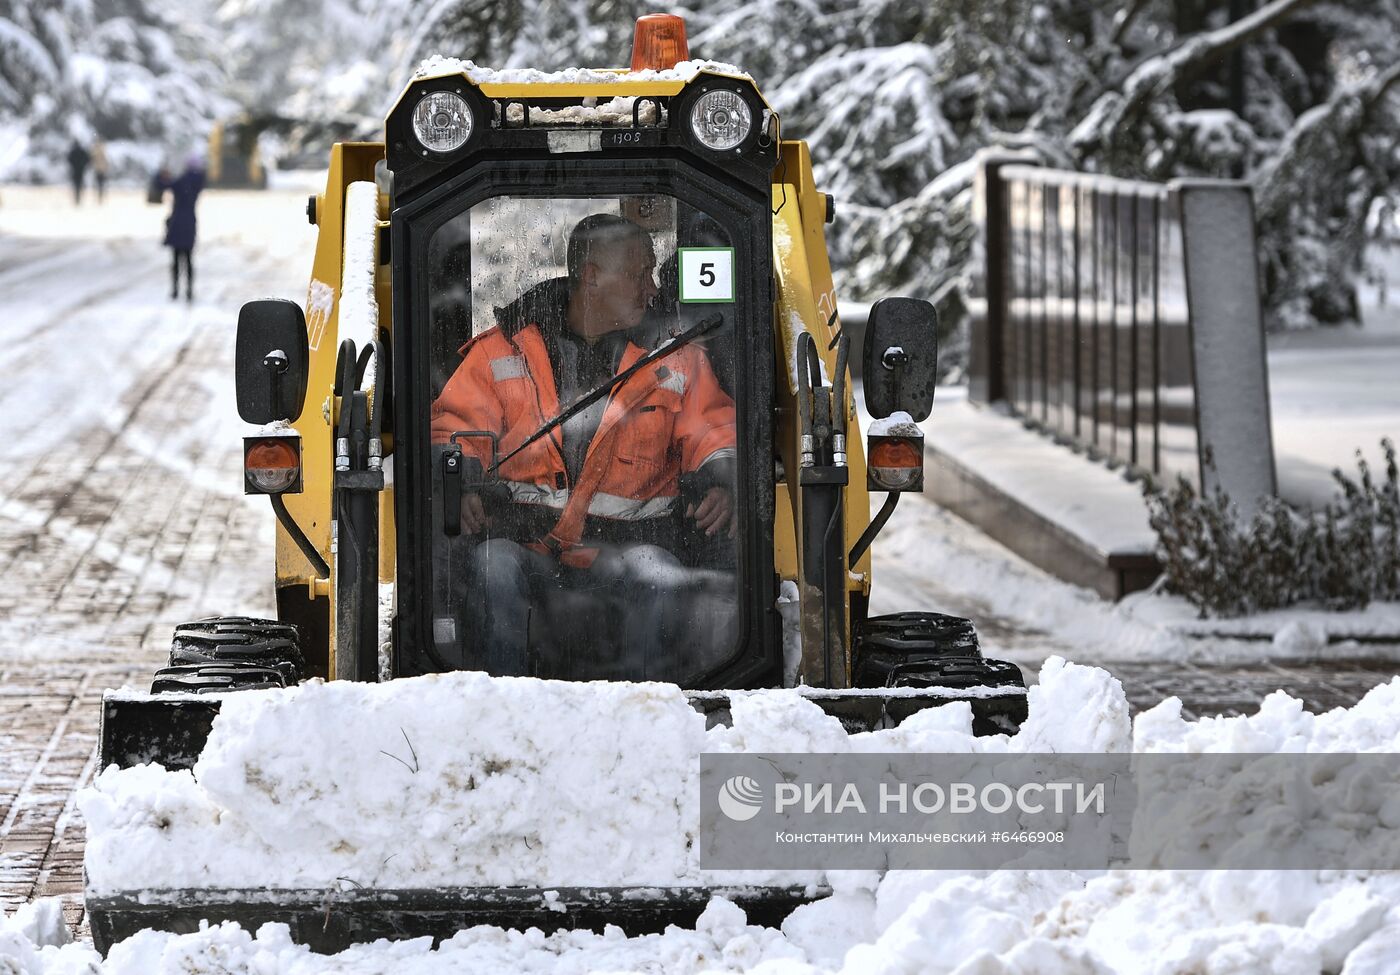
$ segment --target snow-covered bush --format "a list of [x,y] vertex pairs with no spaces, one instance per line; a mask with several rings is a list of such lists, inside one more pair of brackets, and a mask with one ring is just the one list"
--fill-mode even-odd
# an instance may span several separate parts
[[1363,607],[1371,601],[1400,599],[1400,492],[1395,447],[1389,439],[1382,440],[1386,467],[1384,479],[1378,482],[1365,459],[1358,451],[1358,472],[1355,480],[1337,469],[1332,472],[1342,496],[1320,512],[1301,512],[1276,497],[1261,498],[1251,518],[1243,519],[1231,498],[1221,489],[1202,494],[1184,477],[1166,491],[1149,485],[1147,499],[1151,525],[1157,533],[1168,586],[1200,609],[1201,615],[1236,616],[1313,600],[1336,610]]

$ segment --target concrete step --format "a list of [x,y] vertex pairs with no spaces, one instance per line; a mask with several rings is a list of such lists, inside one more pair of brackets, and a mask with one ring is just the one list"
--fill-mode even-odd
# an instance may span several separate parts
[[924,422],[926,461],[926,496],[969,521],[1026,560],[1057,577],[1115,599],[1149,586],[1161,572],[1155,553],[1156,537],[1150,526],[1140,484],[1032,430],[1019,419],[995,409],[970,405],[961,389],[940,389],[931,417]]

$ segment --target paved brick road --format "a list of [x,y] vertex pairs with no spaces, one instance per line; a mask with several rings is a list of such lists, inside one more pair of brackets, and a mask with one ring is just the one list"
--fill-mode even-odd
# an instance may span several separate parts
[[[115,429],[95,429],[80,434],[70,449],[38,458],[32,468],[8,482],[0,517],[0,560],[7,578],[23,584],[0,590],[4,634],[14,656],[0,671],[0,906],[7,910],[37,896],[62,895],[70,921],[81,922],[82,823],[73,806],[74,792],[92,776],[100,698],[104,688],[144,684],[163,659],[174,623],[214,612],[268,612],[271,600],[258,598],[266,582],[254,576],[257,566],[270,566],[270,516],[211,478],[190,479],[146,451],[175,445],[177,427],[215,407],[200,380],[205,367],[229,362],[228,334],[192,321],[172,361],[163,363],[136,389]],[[179,448],[185,462],[236,486],[240,480],[239,439],[203,437]]]
[[4,746],[0,765],[0,908],[7,910],[40,896],[62,896],[67,919],[78,930],[83,919],[81,906],[83,827],[74,805],[75,792],[91,778],[96,757],[99,705],[103,688],[138,681],[148,672],[147,666],[93,664],[88,666],[23,664],[0,670],[0,742]]
[[[0,909],[8,910],[38,896],[61,895],[69,921],[80,931],[83,828],[73,797],[93,775],[101,695],[105,688],[145,684],[164,657],[174,623],[217,612],[269,613],[272,517],[266,505],[241,496],[241,427],[233,405],[231,365],[236,308],[247,295],[303,292],[305,260],[288,265],[239,241],[236,229],[221,233],[220,215],[235,206],[295,212],[296,198],[213,195],[200,227],[208,235],[197,256],[199,303],[170,303],[165,252],[130,228],[161,214],[141,208],[137,193],[114,194],[108,210],[66,214],[41,190],[7,189],[0,227],[0,366],[8,380],[0,390],[0,409],[16,427],[0,446],[0,642]],[[89,236],[57,239],[83,218],[97,222]],[[56,223],[39,219],[48,207]]]

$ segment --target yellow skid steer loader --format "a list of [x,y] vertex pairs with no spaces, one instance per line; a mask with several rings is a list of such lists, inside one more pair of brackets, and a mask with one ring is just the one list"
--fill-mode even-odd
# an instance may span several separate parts
[[[659,680],[677,684],[713,723],[727,719],[727,690],[795,686],[853,731],[888,726],[921,709],[967,699],[979,734],[1013,730],[1025,715],[1025,686],[1015,665],[982,658],[971,622],[928,611],[869,618],[870,545],[904,491],[922,491],[924,453],[917,423],[931,413],[936,367],[934,308],[920,299],[888,298],[872,306],[861,349],[865,403],[880,427],[862,444],[823,231],[834,201],[816,188],[806,144],[782,138],[779,120],[751,79],[732,67],[688,61],[680,19],[653,15],[639,22],[632,69],[495,72],[440,58],[424,63],[387,118],[383,142],[334,145],[324,189],[307,206],[319,234],[306,301],[255,300],[240,311],[236,365],[239,414],[260,429],[245,440],[245,490],[268,495],[276,514],[277,621],[215,617],[182,626],[149,694],[113,694],[104,703],[101,764],[193,766],[225,693],[313,680],[379,681],[452,670],[568,680]],[[327,908],[322,891],[131,890],[87,901],[99,949],[148,926],[187,931],[201,920],[288,921],[296,937],[326,950],[379,936],[447,935],[470,924],[618,925],[635,932],[694,920],[711,890],[555,888],[547,905],[536,889],[354,891]],[[775,921],[813,890],[730,891],[756,921]],[[872,519],[868,492],[888,495]]]

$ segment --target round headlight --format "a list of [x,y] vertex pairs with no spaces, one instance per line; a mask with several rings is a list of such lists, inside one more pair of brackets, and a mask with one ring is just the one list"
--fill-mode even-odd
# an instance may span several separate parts
[[415,136],[426,149],[436,152],[451,152],[461,147],[470,137],[473,127],[473,119],[467,103],[461,96],[449,91],[439,91],[426,94],[419,101],[413,111],[412,122]]
[[748,105],[737,92],[725,90],[715,90],[702,95],[695,103],[691,116],[692,129],[698,140],[712,150],[726,150],[735,148],[748,136],[752,125],[752,114]]

